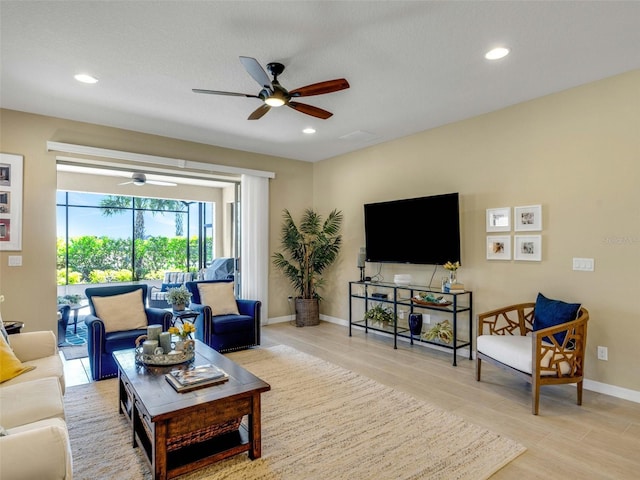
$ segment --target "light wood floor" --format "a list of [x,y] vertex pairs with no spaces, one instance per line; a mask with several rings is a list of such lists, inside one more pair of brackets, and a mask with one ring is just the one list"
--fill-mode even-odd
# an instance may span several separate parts
[[[543,386],[538,417],[531,414],[530,385],[487,364],[483,364],[482,382],[475,381],[475,364],[466,357],[458,356],[458,367],[452,367],[451,353],[440,352],[424,346],[398,342],[398,349],[394,350],[392,340],[355,328],[352,337],[348,337],[348,327],[323,322],[318,326],[298,328],[286,322],[262,327],[262,347],[285,344],[386,384],[515,440],[527,447],[527,451],[494,475],[491,480],[516,479],[640,479],[640,404],[585,390],[582,406],[576,405],[575,386]],[[68,386],[87,382],[88,358],[64,363]]]

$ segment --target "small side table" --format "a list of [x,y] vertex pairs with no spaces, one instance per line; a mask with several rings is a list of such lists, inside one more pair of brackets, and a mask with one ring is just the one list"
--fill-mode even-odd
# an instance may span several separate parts
[[77,334],[77,330],[78,316],[80,310],[88,306],[84,304],[73,304],[71,305],[70,306],[70,310],[72,318],[74,329],[74,334]]
[[15,321],[10,321],[8,322],[4,322],[4,326],[6,331],[7,331],[7,334],[16,334],[20,333],[22,328],[24,327],[24,323],[23,322]]
[[172,313],[173,317],[171,322],[171,326],[175,326],[178,320],[182,323],[186,320],[193,320],[198,317],[199,313],[195,311],[187,309],[180,311],[175,311],[171,308],[165,309],[171,313]]

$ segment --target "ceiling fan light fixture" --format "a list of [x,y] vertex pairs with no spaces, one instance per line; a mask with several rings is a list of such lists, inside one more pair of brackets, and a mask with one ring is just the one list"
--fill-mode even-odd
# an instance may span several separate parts
[[265,103],[271,107],[278,107],[284,105],[285,103],[284,99],[282,98],[276,94],[273,95],[265,99]]

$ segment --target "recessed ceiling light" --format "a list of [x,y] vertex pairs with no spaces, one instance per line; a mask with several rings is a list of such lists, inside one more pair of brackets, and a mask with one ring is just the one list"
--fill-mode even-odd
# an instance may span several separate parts
[[307,134],[311,134],[316,133],[316,131],[315,129],[311,127],[306,127],[308,128],[303,129],[303,133]]
[[84,83],[90,84],[94,84],[98,82],[98,79],[90,75],[86,74],[78,74],[73,77],[78,81]]
[[485,56],[486,59],[493,60],[500,59],[508,55],[510,51],[508,48],[500,47],[491,50],[486,53]]

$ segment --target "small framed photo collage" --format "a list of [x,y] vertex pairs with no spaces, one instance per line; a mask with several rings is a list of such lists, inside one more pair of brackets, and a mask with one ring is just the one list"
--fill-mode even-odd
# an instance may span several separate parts
[[[531,205],[529,206],[519,206],[513,208],[513,218],[511,207],[492,208],[486,210],[486,232],[491,234],[486,236],[486,259],[491,260],[507,260],[528,261],[542,261],[542,235],[528,233],[542,230],[542,205]],[[515,233],[513,237],[513,245],[511,233],[512,229]],[[527,232],[525,235],[517,232]]]

